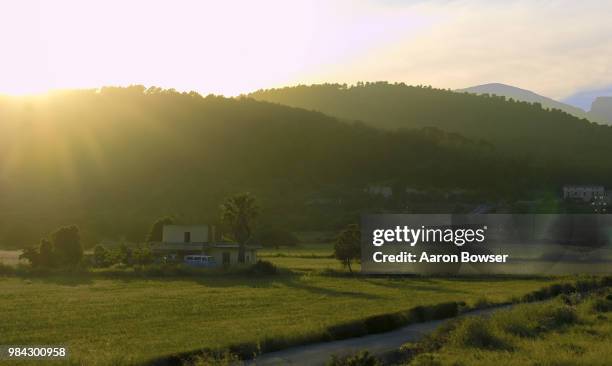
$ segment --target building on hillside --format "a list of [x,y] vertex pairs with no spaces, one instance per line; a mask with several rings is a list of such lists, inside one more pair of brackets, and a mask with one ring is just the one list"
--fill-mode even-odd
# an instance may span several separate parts
[[364,190],[369,194],[375,196],[381,196],[385,198],[386,199],[390,198],[393,194],[393,190],[391,186],[383,185],[370,185]]
[[577,186],[568,186],[563,186],[563,198],[570,201],[579,202],[590,206],[594,213],[600,213],[607,214],[609,205],[612,204],[611,200],[612,196],[609,191],[606,191],[604,187],[599,185]]
[[565,185],[563,188],[563,198],[566,200],[570,200],[588,202],[599,201],[603,201],[607,200],[607,195],[604,187],[600,185]]
[[[232,242],[221,241],[217,236],[214,225],[166,225],[163,227],[162,242],[152,243],[152,250],[155,255],[168,259],[182,262],[187,255],[204,255],[213,257],[218,265],[228,266],[238,264],[239,248],[239,244]],[[257,260],[257,250],[261,248],[259,245],[247,245],[245,249],[245,263],[255,263]]]

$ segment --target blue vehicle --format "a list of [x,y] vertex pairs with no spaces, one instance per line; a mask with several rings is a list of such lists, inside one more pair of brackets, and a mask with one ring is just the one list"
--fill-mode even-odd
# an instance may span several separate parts
[[215,258],[211,256],[203,255],[189,255],[184,257],[184,263],[191,266],[198,267],[216,267],[217,265]]

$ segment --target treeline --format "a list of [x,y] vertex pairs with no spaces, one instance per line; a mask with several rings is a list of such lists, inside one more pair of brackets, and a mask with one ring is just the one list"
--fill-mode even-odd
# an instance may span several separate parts
[[473,139],[482,139],[491,143],[507,155],[524,159],[535,165],[545,165],[566,183],[587,184],[597,183],[610,185],[612,181],[612,170],[608,161],[612,154],[612,126],[600,125],[578,118],[560,110],[546,110],[538,103],[521,102],[499,96],[479,95],[460,93],[423,86],[410,86],[400,83],[375,82],[371,83],[359,83],[353,86],[330,84],[291,87],[258,91],[249,95],[255,99],[314,110],[348,120],[359,120],[376,127],[390,129],[434,127],[450,132],[454,132]]
[[[131,87],[61,92],[39,97],[0,97],[0,247],[23,247],[36,243],[41,235],[66,222],[78,223],[83,245],[91,246],[104,237],[139,242],[146,236],[150,223],[160,216],[172,215],[184,222],[214,223],[222,198],[235,191],[251,191],[259,197],[265,213],[260,219],[263,225],[298,229],[326,224],[339,228],[357,218],[342,218],[349,206],[353,213],[369,208],[368,201],[358,201],[368,184],[390,180],[399,186],[439,188],[469,188],[487,195],[520,197],[522,191],[535,188],[551,188],[568,179],[564,161],[553,165],[521,158],[501,157],[494,145],[433,128],[397,131],[381,130],[359,123],[346,123],[321,113],[244,98],[235,99],[135,86]],[[307,204],[325,193],[341,202],[337,211]],[[373,100],[364,105],[372,114],[383,101]],[[459,104],[459,100],[437,109],[444,110]],[[386,113],[392,115],[402,112],[389,107]],[[529,106],[538,115],[548,113]],[[424,93],[446,93],[422,89]]]

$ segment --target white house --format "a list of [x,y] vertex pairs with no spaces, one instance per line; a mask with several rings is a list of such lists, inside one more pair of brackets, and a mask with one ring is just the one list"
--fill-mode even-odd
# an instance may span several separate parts
[[577,200],[585,202],[598,201],[607,201],[605,187],[598,185],[567,185],[563,187],[563,198],[567,200]]
[[193,225],[189,226],[185,225],[166,225],[163,227],[162,242],[167,243],[206,243],[212,240],[211,235],[214,236],[214,227],[209,231],[209,225]]
[[[206,255],[214,257],[217,263],[225,266],[232,265],[239,263],[239,244],[232,242],[225,242],[218,239],[215,231],[215,227],[211,225],[164,225],[162,235],[162,242],[152,243],[152,249],[154,253],[180,261],[186,256],[196,254]],[[256,245],[247,245],[245,248],[245,263],[255,263],[257,260],[257,251],[261,247]]]
[[393,190],[391,186],[381,185],[370,185],[366,188],[366,192],[371,195],[376,195],[381,196],[387,199],[391,197],[393,194]]

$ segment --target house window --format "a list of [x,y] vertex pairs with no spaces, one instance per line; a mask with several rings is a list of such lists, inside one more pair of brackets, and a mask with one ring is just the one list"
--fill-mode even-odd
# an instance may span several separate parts
[[190,243],[191,241],[191,233],[189,232],[185,232],[184,235],[184,242],[186,243]]
[[224,266],[230,265],[230,253],[228,252],[223,252],[222,257],[222,261]]

